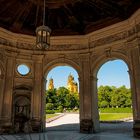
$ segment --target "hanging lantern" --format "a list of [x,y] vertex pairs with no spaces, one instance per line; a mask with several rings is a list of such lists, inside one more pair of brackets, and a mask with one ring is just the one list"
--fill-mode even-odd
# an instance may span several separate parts
[[45,49],[49,47],[50,45],[50,37],[51,29],[47,26],[44,25],[37,27],[36,32],[36,44],[37,48],[41,49]]
[[49,47],[50,45],[50,37],[51,29],[47,26],[45,26],[45,7],[46,3],[45,5],[45,0],[44,0],[44,4],[43,19],[43,25],[36,28],[36,44],[37,48],[41,49],[45,49]]

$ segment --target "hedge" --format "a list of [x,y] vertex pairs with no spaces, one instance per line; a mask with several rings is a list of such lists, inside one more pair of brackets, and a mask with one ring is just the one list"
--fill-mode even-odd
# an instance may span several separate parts
[[53,110],[46,110],[46,114],[54,114],[56,112]]

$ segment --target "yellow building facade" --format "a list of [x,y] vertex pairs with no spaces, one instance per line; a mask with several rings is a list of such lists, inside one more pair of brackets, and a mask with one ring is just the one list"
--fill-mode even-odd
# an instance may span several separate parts
[[77,93],[78,91],[78,86],[77,82],[75,82],[74,78],[70,73],[68,77],[67,86],[68,90],[72,93]]
[[53,90],[54,88],[53,78],[51,78],[49,79],[48,90]]

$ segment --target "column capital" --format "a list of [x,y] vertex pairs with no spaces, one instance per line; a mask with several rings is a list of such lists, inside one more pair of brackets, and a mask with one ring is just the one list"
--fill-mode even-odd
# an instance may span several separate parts
[[91,74],[90,79],[93,81],[98,81],[98,78],[92,75]]

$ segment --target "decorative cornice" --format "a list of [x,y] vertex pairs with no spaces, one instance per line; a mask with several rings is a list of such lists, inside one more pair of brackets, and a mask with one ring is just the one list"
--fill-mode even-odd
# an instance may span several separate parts
[[108,44],[110,44],[117,41],[126,40],[128,42],[132,40],[133,40],[139,36],[136,34],[140,32],[140,24],[137,24],[137,25],[130,29],[126,31],[125,31],[115,34],[102,38],[99,39],[91,42],[90,44],[91,48],[94,47],[102,46]]

